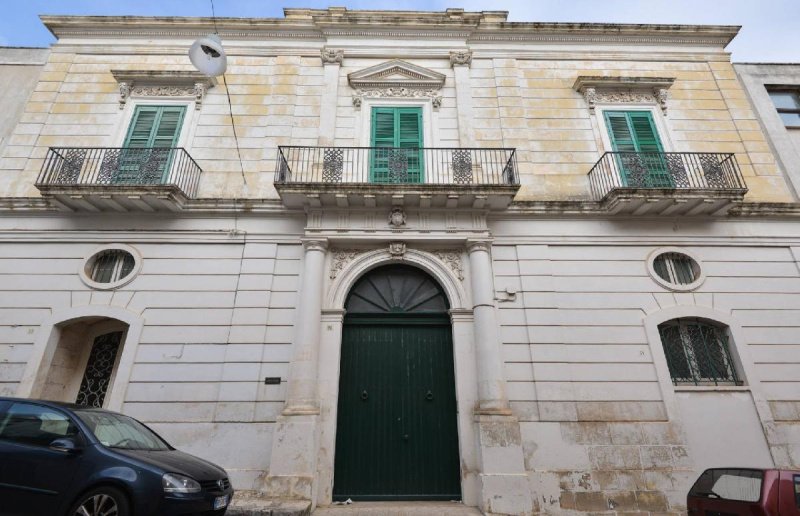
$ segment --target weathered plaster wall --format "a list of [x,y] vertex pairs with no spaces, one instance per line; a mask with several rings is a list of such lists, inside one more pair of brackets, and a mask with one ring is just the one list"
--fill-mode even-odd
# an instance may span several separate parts
[[[572,59],[484,58],[476,48],[469,74],[473,120],[471,139],[477,147],[516,147],[522,185],[517,200],[589,199],[587,173],[607,149],[601,137],[603,121],[590,112],[582,95],[571,88],[579,75],[674,77],[666,116],[657,113],[667,134],[661,134],[666,146],[673,151],[735,153],[749,189],[747,200],[789,202],[793,197],[730,63],[688,55],[684,61],[649,60],[640,55],[616,59],[593,59],[591,51],[579,50]],[[321,61],[315,54],[318,50],[304,49],[297,55],[266,56],[230,55],[227,79],[243,164],[238,161],[223,82],[210,89],[200,109],[185,126],[180,142],[203,168],[199,197],[277,197],[272,182],[278,145],[318,145],[322,98],[332,85],[326,85]],[[6,195],[38,196],[33,184],[48,146],[121,146],[132,112],[118,109],[118,87],[110,69],[192,70],[184,55],[98,55],[63,52],[56,45],[4,154],[2,185]],[[349,57],[347,52],[339,70],[333,143],[339,146],[368,146],[369,108],[355,108],[346,75],[393,58]],[[459,147],[458,110],[454,73],[447,59],[405,58],[411,62],[446,75],[441,108],[433,110],[425,123],[429,127],[429,146]],[[248,182],[245,188],[241,176],[242,165]],[[380,41],[391,46],[402,42]]]
[[40,73],[46,61],[49,50],[42,48],[18,48],[0,47],[0,153],[5,146],[21,115],[30,96],[37,84]]
[[[688,488],[703,468],[728,464],[796,466],[800,460],[800,425],[797,418],[800,345],[798,290],[800,286],[797,252],[789,243],[795,238],[790,228],[770,227],[769,223],[722,222],[711,227],[701,222],[680,224],[683,248],[699,257],[707,279],[695,292],[673,293],[657,284],[647,273],[646,259],[656,248],[676,244],[673,224],[654,221],[621,221],[605,232],[603,222],[537,221],[535,237],[521,238],[530,222],[507,218],[491,225],[497,239],[493,251],[508,392],[513,408],[520,419],[531,488],[541,510],[622,511],[675,511],[684,506]],[[746,371],[744,387],[673,387],[657,332],[648,331],[646,320],[677,309],[685,316],[708,317],[710,313],[733,329],[734,345]],[[770,245],[747,245],[746,239],[776,231],[785,235]],[[732,453],[746,442],[748,453]],[[719,439],[719,429],[726,428],[726,439]],[[511,301],[507,292],[516,292]]]

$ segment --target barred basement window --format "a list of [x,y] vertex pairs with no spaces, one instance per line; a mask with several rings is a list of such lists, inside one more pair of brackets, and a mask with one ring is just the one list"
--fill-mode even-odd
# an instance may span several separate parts
[[97,337],[94,341],[76,401],[76,404],[85,406],[102,408],[109,386],[115,366],[123,332],[114,332]]
[[653,262],[653,267],[658,276],[667,282],[679,285],[687,285],[693,283],[698,279],[699,273],[699,265],[690,257],[682,253],[670,252],[658,255]]
[[95,256],[90,277],[94,281],[100,283],[114,283],[127,277],[133,270],[135,263],[134,257],[129,253],[123,250],[114,249],[102,252]]
[[730,351],[727,332],[724,328],[694,319],[676,319],[662,324],[658,327],[673,384],[714,385],[741,385]]

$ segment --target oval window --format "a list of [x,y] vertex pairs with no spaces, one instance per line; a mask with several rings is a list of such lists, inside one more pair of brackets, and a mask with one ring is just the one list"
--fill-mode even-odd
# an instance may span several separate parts
[[682,250],[669,248],[659,250],[651,255],[648,265],[651,276],[661,285],[672,290],[691,290],[697,288],[705,278],[697,259]]
[[131,281],[140,268],[140,259],[134,249],[128,246],[119,245],[106,246],[97,251],[85,260],[84,266],[81,272],[81,278],[88,286],[98,289],[111,289],[119,287]]

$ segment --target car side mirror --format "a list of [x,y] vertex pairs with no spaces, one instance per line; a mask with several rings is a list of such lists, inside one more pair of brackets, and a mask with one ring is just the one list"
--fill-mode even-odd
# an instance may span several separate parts
[[80,452],[80,448],[74,439],[70,438],[61,438],[53,440],[48,446],[52,450],[62,452],[68,454],[75,454]]

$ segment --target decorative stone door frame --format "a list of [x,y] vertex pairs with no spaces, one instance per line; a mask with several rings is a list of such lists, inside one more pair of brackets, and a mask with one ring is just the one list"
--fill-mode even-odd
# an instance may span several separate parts
[[331,261],[332,272],[323,306],[319,361],[320,431],[317,477],[318,486],[316,499],[317,505],[329,505],[332,500],[337,415],[340,359],[345,300],[354,283],[369,270],[388,264],[403,263],[419,267],[438,281],[447,295],[451,308],[456,397],[458,410],[457,420],[461,471],[462,500],[465,505],[480,505],[478,442],[475,433],[474,409],[478,401],[475,346],[473,339],[473,317],[471,301],[462,283],[459,267],[454,267],[432,252],[404,248],[400,255],[391,245],[384,249],[347,252],[352,259],[348,262],[336,264],[335,259]]

